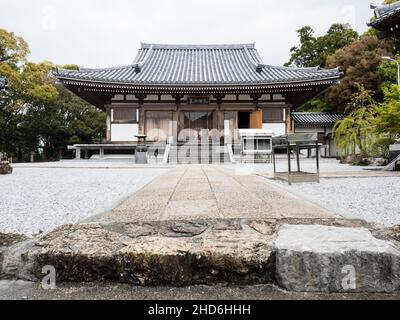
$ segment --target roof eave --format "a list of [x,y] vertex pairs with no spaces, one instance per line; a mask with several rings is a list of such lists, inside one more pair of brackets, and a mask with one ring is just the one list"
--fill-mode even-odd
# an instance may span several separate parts
[[126,86],[130,87],[151,88],[214,88],[241,87],[245,88],[248,87],[282,86],[288,86],[311,85],[316,83],[325,82],[330,82],[334,83],[340,79],[342,75],[341,74],[331,77],[307,80],[303,80],[287,82],[251,83],[245,84],[241,83],[199,84],[186,84],[172,83],[168,84],[158,83],[153,84],[149,83],[137,83],[115,82],[107,82],[94,80],[80,79],[66,77],[55,75],[60,81],[64,81],[73,82],[79,83],[80,85],[91,84],[107,86]]

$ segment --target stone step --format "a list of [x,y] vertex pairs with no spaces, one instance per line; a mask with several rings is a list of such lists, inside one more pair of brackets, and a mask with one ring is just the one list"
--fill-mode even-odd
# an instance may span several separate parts
[[376,239],[367,229],[357,228],[340,228],[328,226],[312,225],[284,225],[279,230],[275,244],[276,260],[275,274],[278,284],[283,288],[290,291],[307,292],[321,291],[326,292],[379,292],[388,293],[400,290],[400,251],[392,242]]
[[[212,150],[205,152],[197,151],[192,151],[189,156],[185,156],[187,151],[179,153],[179,150],[171,150],[169,156],[169,163],[174,163],[178,162],[183,164],[194,163],[210,163],[217,162],[230,163],[229,153],[225,152],[218,152],[220,151],[219,147]],[[221,150],[225,151],[222,147]]]
[[[114,281],[139,285],[170,285],[174,286],[223,283],[236,284],[257,284],[274,283],[289,291],[312,292],[378,292],[391,293],[399,291],[400,283],[399,274],[400,251],[393,241],[376,239],[367,229],[318,225],[279,225],[279,222],[239,219],[227,220],[197,221],[175,221],[131,223],[85,224],[63,226],[40,238],[24,240],[20,239],[18,243],[4,241],[1,252],[0,278],[30,280],[38,281],[43,278],[42,270],[43,266],[55,266],[57,282],[75,281],[79,282]],[[349,221],[335,219],[331,224],[338,225],[350,225]]]
[[171,285],[178,286],[194,284],[210,284],[222,282],[243,283],[265,283],[273,281],[270,277],[273,265],[271,250],[272,239],[270,235],[260,233],[249,226],[238,221],[216,221],[212,224],[204,222],[170,222],[118,224],[99,225],[89,224],[62,226],[44,237],[16,247],[3,256],[2,277],[17,277],[27,280],[37,280],[42,278],[42,267],[47,266],[55,266],[57,282],[76,281],[103,281],[108,280],[139,285]]

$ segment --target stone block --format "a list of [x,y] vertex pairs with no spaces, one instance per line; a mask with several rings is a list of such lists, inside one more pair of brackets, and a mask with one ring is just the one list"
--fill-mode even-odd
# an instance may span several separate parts
[[372,292],[376,293],[381,292],[386,293],[399,290],[400,282],[400,250],[391,242],[377,239],[373,237],[369,230],[361,228],[344,228],[316,225],[283,225],[279,229],[275,243],[276,257],[276,279],[279,285],[288,291],[307,292]]

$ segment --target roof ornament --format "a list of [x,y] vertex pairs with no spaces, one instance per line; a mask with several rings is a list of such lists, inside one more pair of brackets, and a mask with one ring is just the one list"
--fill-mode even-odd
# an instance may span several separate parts
[[251,55],[247,46],[246,45],[242,46],[244,47],[245,52],[248,59],[253,65],[258,73],[261,73],[265,65],[261,63],[255,61],[253,57]]
[[136,73],[140,73],[143,67],[148,60],[153,50],[154,46],[152,45],[151,45],[148,50],[144,58],[140,61],[132,65],[132,66],[135,70]]

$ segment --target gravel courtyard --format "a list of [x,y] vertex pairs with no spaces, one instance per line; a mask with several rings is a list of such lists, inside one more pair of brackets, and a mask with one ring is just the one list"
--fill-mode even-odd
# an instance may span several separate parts
[[321,179],[321,184],[313,183],[309,184],[305,183],[297,184],[290,186],[282,182],[275,182],[280,186],[303,198],[307,199],[324,208],[350,219],[362,219],[371,222],[380,223],[389,226],[400,224],[400,177],[375,177],[371,178],[339,178]]
[[155,168],[139,168],[131,169],[123,168],[117,169],[93,168],[27,168],[16,165],[12,175],[0,176],[1,191],[0,196],[0,231],[22,233],[29,235],[50,231],[60,225],[81,221],[89,217],[111,209],[161,174],[166,173],[169,169]]
[[[287,190],[300,197],[310,201],[326,209],[350,219],[362,219],[370,222],[379,223],[389,226],[400,224],[400,175],[396,173],[377,171],[373,170],[382,168],[352,166],[345,164],[340,164],[338,160],[322,158],[320,162],[321,183],[303,183],[290,186],[286,183],[272,180],[273,174],[273,164],[266,164],[244,165],[240,163],[234,166],[238,174],[243,173],[250,173],[262,175],[267,178],[272,183]],[[315,172],[316,168],[315,159],[307,159],[304,155],[301,159],[301,168],[306,171]],[[287,171],[287,161],[285,156],[280,155],[277,160],[277,170],[282,172]],[[292,170],[296,170],[296,162],[293,158],[291,162]]]
[[[0,196],[0,231],[22,233],[29,235],[50,231],[60,225],[79,222],[94,216],[111,210],[160,175],[171,171],[171,167],[134,167],[130,164],[116,163],[61,162],[57,163],[14,165],[14,174],[7,176],[0,176],[1,191]],[[271,183],[336,214],[352,219],[362,219],[372,222],[381,223],[389,226],[400,223],[400,175],[389,177],[380,177],[380,172],[366,171],[362,168],[339,164],[336,160],[325,159],[321,160],[321,184],[298,184],[290,186],[284,183],[271,180],[273,170],[271,164],[222,166],[221,168],[230,168],[239,181],[244,182],[242,176],[255,174],[263,176]],[[302,159],[302,168],[308,170],[314,169],[315,164],[313,159]],[[282,158],[278,164],[278,170],[283,170],[286,163]],[[184,193],[192,189],[188,186],[181,191]],[[366,173],[365,177],[356,177],[351,175],[362,175]],[[338,173],[339,178],[331,178]],[[376,177],[367,177],[371,173]],[[234,191],[229,186],[226,190]],[[190,186],[196,190],[196,186]]]

